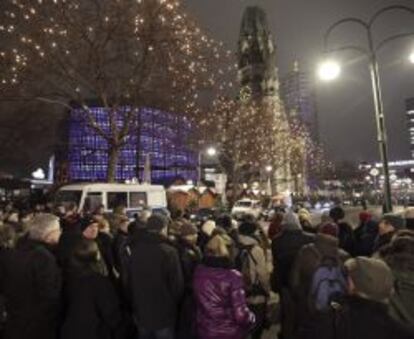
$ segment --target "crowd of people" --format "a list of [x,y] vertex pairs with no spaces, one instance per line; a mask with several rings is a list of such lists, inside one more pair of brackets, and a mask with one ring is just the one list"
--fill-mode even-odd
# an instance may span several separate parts
[[355,228],[348,223],[343,208],[336,207],[323,214],[319,225],[313,225],[310,212],[304,209],[274,212],[268,229],[249,215],[237,222],[225,213],[196,227],[183,213],[174,213],[170,218],[145,208],[130,221],[122,205],[107,215],[102,207],[86,215],[79,214],[76,205],[58,206],[37,206],[33,211],[19,212],[10,202],[0,212],[0,339],[181,339],[260,339],[270,326],[279,326],[278,339],[405,339],[414,338],[414,213],[410,209],[403,215],[387,214],[376,220],[367,210],[359,213],[360,224]]

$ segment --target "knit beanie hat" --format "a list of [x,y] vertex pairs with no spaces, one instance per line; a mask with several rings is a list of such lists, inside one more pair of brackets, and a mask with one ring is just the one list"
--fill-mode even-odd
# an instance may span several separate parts
[[319,233],[335,237],[336,238],[338,237],[339,231],[338,226],[334,223],[326,223],[320,226],[318,231]]
[[198,232],[197,228],[192,224],[188,222],[184,222],[181,227],[180,230],[180,236],[183,237],[194,235],[196,235]]
[[371,220],[372,216],[369,212],[364,211],[359,214],[359,219],[361,223],[365,223]]
[[29,236],[31,239],[40,241],[44,240],[47,235],[56,230],[60,230],[59,218],[51,214],[42,213],[35,216],[30,220],[29,225]]
[[401,216],[397,214],[384,214],[381,220],[384,221],[385,221],[393,226],[393,227],[398,230],[407,228],[406,227],[406,224],[405,219]]
[[168,219],[162,215],[158,214],[154,214],[150,216],[147,221],[147,230],[151,232],[159,232],[168,226]]
[[215,222],[211,220],[208,220],[203,224],[201,229],[203,233],[210,237],[211,236],[213,232],[216,227],[216,226]]
[[379,302],[387,302],[393,290],[394,282],[393,276],[391,270],[383,260],[364,257],[356,257],[348,260],[345,265],[352,280],[355,286],[356,294],[367,299]]
[[311,220],[311,216],[310,212],[306,209],[303,208],[298,211],[298,215],[299,219],[310,221]]
[[255,234],[258,229],[258,227],[256,223],[252,222],[242,222],[239,227],[239,233],[242,235],[250,236]]

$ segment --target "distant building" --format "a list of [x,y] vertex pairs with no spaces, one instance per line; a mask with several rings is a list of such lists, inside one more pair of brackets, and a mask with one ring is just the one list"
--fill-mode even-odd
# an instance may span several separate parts
[[407,123],[407,127],[409,132],[410,138],[409,143],[410,141],[410,150],[411,158],[413,158],[414,160],[414,97],[406,100],[406,109]]
[[299,68],[299,63],[295,61],[293,68],[281,81],[280,91],[281,93],[282,99],[285,105],[288,118],[297,118],[306,126],[314,141],[319,142],[318,114],[317,113],[316,99],[314,91],[314,87],[308,73]]
[[[188,149],[187,144],[191,129],[190,123],[177,115],[153,109],[143,109],[137,111],[135,120],[120,152],[116,172],[116,180],[121,182],[136,178],[142,181],[146,157],[150,155],[151,171],[151,178],[154,183],[167,183],[179,178],[186,180],[197,180],[197,154]],[[67,119],[64,123],[65,135],[56,157],[56,181],[62,183],[72,181],[105,181],[107,176],[108,158],[108,142],[90,127],[81,109],[74,108],[68,115]],[[102,130],[107,131],[109,127],[108,115],[105,109],[100,107],[91,108],[94,119]],[[121,120],[122,114],[119,114]]]

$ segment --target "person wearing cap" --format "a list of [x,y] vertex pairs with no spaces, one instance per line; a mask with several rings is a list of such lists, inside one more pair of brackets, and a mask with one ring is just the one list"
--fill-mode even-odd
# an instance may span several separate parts
[[29,229],[27,235],[18,242],[16,248],[8,253],[3,262],[1,276],[2,280],[2,292],[5,296],[8,315],[5,329],[4,338],[13,339],[31,338],[36,339],[56,339],[59,311],[61,304],[61,283],[62,279],[60,270],[52,250],[57,244],[61,234],[59,219],[55,216],[50,214],[39,213],[31,219],[28,225]]
[[183,274],[177,250],[168,242],[167,233],[168,219],[161,214],[154,214],[148,219],[145,231],[140,234],[131,245],[131,254],[129,262],[129,284],[133,314],[136,321],[140,339],[153,338],[174,338],[174,331],[178,315],[178,309],[183,293],[184,287]]
[[291,211],[287,211],[282,221],[281,228],[281,233],[272,240],[272,248],[273,266],[274,272],[272,276],[272,287],[275,292],[279,293],[281,300],[281,333],[284,338],[292,338],[293,334],[293,328],[295,321],[295,315],[294,304],[292,300],[292,290],[290,284],[290,277],[295,258],[303,246],[314,241],[314,235],[303,231],[299,221],[298,216]]
[[193,296],[192,283],[195,269],[202,259],[202,255],[201,250],[197,247],[198,231],[197,229],[193,224],[188,221],[183,221],[180,229],[180,233],[178,236],[176,245],[178,250],[183,272],[184,282],[184,293],[183,300],[180,306],[178,326],[178,338],[189,339],[196,337],[196,330],[194,313],[195,303]]
[[337,317],[337,321],[335,338],[342,339],[363,339],[367,338],[384,339],[410,339],[414,338],[414,332],[408,328],[397,322],[388,314],[389,302],[393,292],[394,284],[394,280],[390,268],[382,261],[374,258],[359,257],[348,260],[345,264],[348,274],[348,295],[340,307],[338,304]]
[[251,310],[255,313],[256,321],[255,327],[251,334],[251,339],[261,338],[264,329],[264,325],[266,318],[267,301],[270,294],[270,274],[267,268],[266,258],[264,249],[261,245],[259,235],[259,227],[256,222],[244,221],[239,225],[239,234],[237,246],[240,252],[242,251],[246,251],[247,255],[240,259],[248,260],[247,266],[249,269],[247,281],[251,282],[251,286],[246,286],[246,290],[247,302]]
[[401,216],[397,214],[385,214],[380,221],[379,225],[378,236],[375,242],[374,248],[374,252],[377,252],[381,250],[381,248],[389,244],[391,241],[396,231],[400,230],[405,229],[405,219]]

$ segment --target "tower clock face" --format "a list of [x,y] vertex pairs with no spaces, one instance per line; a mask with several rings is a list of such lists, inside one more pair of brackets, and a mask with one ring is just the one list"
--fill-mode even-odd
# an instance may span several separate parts
[[250,87],[248,86],[243,86],[240,91],[240,97],[241,101],[245,102],[249,100],[251,100],[250,99],[252,95],[252,91]]

